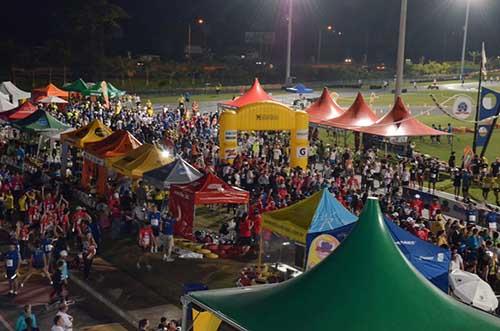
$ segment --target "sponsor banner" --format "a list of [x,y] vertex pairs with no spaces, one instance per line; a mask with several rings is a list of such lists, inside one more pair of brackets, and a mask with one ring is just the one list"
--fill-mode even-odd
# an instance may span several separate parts
[[479,125],[476,139],[476,146],[478,147],[485,146],[489,136],[491,129],[492,131],[492,126],[490,125]]
[[306,146],[302,146],[304,147],[297,147],[297,158],[304,158],[308,156],[308,147]]
[[279,119],[280,119],[278,114],[270,114],[264,113],[266,114],[255,114],[256,121],[279,121]]
[[296,139],[299,140],[308,140],[308,129],[303,129],[305,130],[297,130],[296,133]]
[[104,160],[97,157],[92,154],[89,153],[84,151],[83,154],[83,158],[88,160],[98,165],[102,166],[106,165],[105,164]]
[[498,115],[498,111],[500,107],[500,93],[494,91],[483,87],[481,91],[481,98],[479,114],[479,122],[487,118]]
[[408,141],[408,137],[390,137],[389,140],[390,143],[393,144],[406,144]]
[[224,138],[226,142],[231,141],[236,141],[237,139],[237,130],[226,130],[224,133]]
[[312,242],[309,248],[307,262],[307,270],[312,268],[318,264],[332,252],[340,245],[340,241],[332,235],[328,234],[322,234],[315,238]]
[[453,106],[453,114],[456,118],[464,120],[468,119],[472,113],[473,109],[473,105],[472,100],[470,97],[466,96],[460,96],[456,98],[456,99]]

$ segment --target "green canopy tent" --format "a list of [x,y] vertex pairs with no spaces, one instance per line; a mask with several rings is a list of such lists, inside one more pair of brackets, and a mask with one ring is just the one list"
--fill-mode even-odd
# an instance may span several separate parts
[[398,331],[402,330],[409,331],[489,331],[500,330],[500,319],[458,302],[435,287],[420,274],[403,255],[394,242],[383,218],[377,199],[369,198],[357,224],[349,236],[335,251],[313,269],[294,279],[274,285],[195,292],[190,293],[183,298],[184,306],[184,320],[187,320],[189,303],[195,305],[212,313],[238,330],[266,331],[285,330],[301,330]]
[[35,133],[47,131],[61,131],[66,130],[71,127],[61,122],[47,112],[43,110],[39,109],[29,116],[23,119],[13,122],[12,125],[22,131],[26,131],[28,132]]
[[[95,96],[99,97],[103,95],[102,86],[103,82],[99,82],[90,87],[84,91],[82,93],[86,96]],[[108,94],[110,98],[120,97],[121,96],[125,94],[125,92],[118,89],[110,83],[108,82],[104,82],[106,85],[108,89]]]
[[67,84],[63,86],[63,90],[71,92],[83,93],[85,91],[90,87],[88,85],[83,79],[79,78],[79,79],[73,82]]

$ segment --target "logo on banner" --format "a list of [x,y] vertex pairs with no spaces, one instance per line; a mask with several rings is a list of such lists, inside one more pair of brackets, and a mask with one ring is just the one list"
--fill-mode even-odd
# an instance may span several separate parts
[[228,159],[235,159],[237,155],[237,149],[235,148],[226,148],[224,151],[227,160]]
[[48,126],[48,120],[46,118],[42,117],[40,117],[38,121],[38,124],[41,126]]
[[464,120],[468,118],[472,113],[473,106],[472,105],[472,99],[469,97],[464,96],[460,96],[456,98],[453,108],[453,114],[456,118]]
[[96,128],[94,132],[96,136],[103,138],[107,136],[106,135],[102,128]]
[[488,134],[489,130],[484,126],[483,126],[479,128],[478,132],[480,137],[486,137]]
[[326,234],[322,234],[315,238],[312,242],[309,248],[307,264],[307,269],[311,268],[318,264],[329,255],[340,245],[340,241],[332,235]]
[[306,129],[304,130],[297,130],[296,133],[296,139],[299,140],[307,140],[308,138],[308,130]]
[[308,148],[306,147],[298,147],[297,150],[297,157],[300,158],[307,157],[308,153]]
[[237,130],[226,130],[225,133],[225,141],[235,141],[237,138]]
[[261,121],[269,120],[270,121],[277,121],[279,120],[279,116],[276,114],[257,114],[256,116],[256,120]]

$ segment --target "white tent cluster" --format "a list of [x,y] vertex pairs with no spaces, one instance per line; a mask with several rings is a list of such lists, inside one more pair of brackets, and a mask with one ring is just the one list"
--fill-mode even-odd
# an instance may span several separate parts
[[[15,86],[11,81],[5,81],[0,84],[0,101],[5,100],[9,102],[13,106],[11,109],[18,106],[20,100],[25,100],[31,98],[31,93],[22,90]],[[0,109],[0,111],[11,110],[9,109]]]

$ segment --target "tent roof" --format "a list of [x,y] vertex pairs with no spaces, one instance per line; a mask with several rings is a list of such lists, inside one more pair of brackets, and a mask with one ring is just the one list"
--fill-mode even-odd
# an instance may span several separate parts
[[398,97],[394,106],[392,109],[373,125],[368,127],[360,128],[361,132],[387,137],[416,136],[424,136],[447,135],[447,133],[442,131],[437,130],[424,124],[411,115],[409,111],[400,97]]
[[378,119],[376,115],[373,111],[365,101],[361,93],[358,94],[353,104],[341,115],[335,118],[326,121],[322,123],[324,125],[338,128],[349,129],[353,129],[355,130],[361,127],[369,126],[375,123]]
[[194,195],[193,203],[196,205],[201,204],[223,203],[242,204],[247,203],[249,199],[249,194],[248,192],[230,185],[215,175],[208,173],[208,174],[193,182],[187,184],[175,185],[172,186],[171,190],[181,191],[187,194]]
[[261,101],[268,101],[273,99],[266,93],[260,84],[259,79],[255,78],[254,82],[250,89],[246,91],[243,95],[233,100],[222,103],[222,106],[230,108],[240,108],[246,105],[254,103]]
[[3,113],[0,114],[0,118],[1,117],[10,121],[23,119],[29,116],[34,113],[37,109],[37,107],[27,100],[26,102],[25,102],[19,106],[7,112]]
[[85,144],[95,142],[102,140],[108,136],[112,134],[112,130],[100,121],[96,119],[87,125],[70,132],[61,135],[61,140],[66,143],[79,148],[83,148]]
[[487,331],[499,330],[500,322],[498,318],[476,310],[457,301],[441,291],[419,274],[397,247],[386,225],[377,200],[369,197],[357,225],[343,243],[330,255],[314,268],[294,279],[272,286],[193,292],[188,295],[187,299],[195,304],[208,309],[218,316],[241,330],[294,330],[298,329],[319,330],[340,329],[354,331],[363,331],[369,329],[373,331],[395,331],[399,330],[414,331],[428,330],[451,331],[457,330],[466,331],[482,330]]
[[90,87],[82,92],[84,95],[91,96],[101,96],[103,92],[102,91],[102,84],[105,83],[108,89],[108,96],[112,98],[121,96],[125,94],[125,91],[122,91],[113,86],[111,83],[102,81],[100,82],[95,84]]
[[181,158],[177,158],[176,160],[164,166],[150,171],[144,174],[144,179],[157,187],[163,189],[168,186],[174,184],[186,184],[197,180],[203,176],[199,171],[190,164]]
[[27,92],[24,91],[15,86],[12,82],[8,81],[5,81],[0,84],[0,92],[11,96],[15,100],[24,99],[28,99],[31,97],[31,93]]
[[330,94],[327,87],[325,87],[319,99],[317,100],[306,109],[306,111],[309,115],[309,120],[311,123],[320,124],[321,122],[329,120],[338,117],[346,111],[340,107],[333,99]]
[[286,91],[294,93],[298,93],[302,94],[315,92],[314,91],[314,90],[310,88],[308,88],[303,84],[299,83],[292,87],[289,87],[285,89]]
[[108,93],[109,93],[111,97],[117,97],[122,96],[126,94],[126,91],[121,90],[117,88],[113,85],[111,83],[107,82],[108,89]]
[[81,93],[87,89],[88,89],[88,85],[87,84],[83,79],[79,78],[79,79],[73,82],[67,84],[63,86],[64,91],[77,92]]
[[125,130],[117,130],[102,140],[86,144],[84,148],[86,152],[95,156],[101,159],[104,159],[114,157],[119,157],[124,155],[130,151],[137,148],[142,145],[132,134]]
[[13,104],[8,100],[3,98],[0,98],[0,113],[3,112],[7,112],[17,107]]
[[332,195],[328,190],[324,189],[303,200],[288,207],[263,214],[263,226],[268,229],[276,233],[298,242],[302,243],[306,243],[306,237],[308,232],[322,232],[327,231],[355,222],[357,218],[343,207]]
[[53,103],[58,104],[66,104],[69,102],[57,96],[47,96],[39,99],[38,102],[43,103],[49,104]]
[[68,92],[60,89],[51,83],[50,83],[46,86],[37,88],[32,91],[34,96],[36,95],[36,98],[39,98],[41,96],[54,96],[66,98],[68,97]]
[[50,114],[42,109],[38,109],[32,114],[23,119],[18,120],[13,122],[14,126],[22,130],[38,132],[47,131],[61,131],[70,128],[69,126],[61,122]]
[[126,176],[136,178],[142,177],[144,173],[169,163],[173,160],[171,157],[166,155],[157,147],[151,144],[144,144],[130,151],[122,157],[111,163],[112,168],[116,171]]

